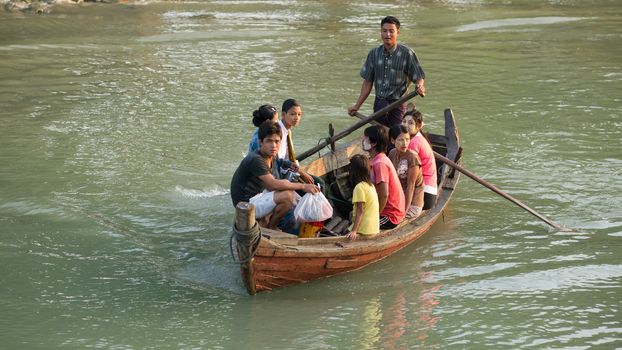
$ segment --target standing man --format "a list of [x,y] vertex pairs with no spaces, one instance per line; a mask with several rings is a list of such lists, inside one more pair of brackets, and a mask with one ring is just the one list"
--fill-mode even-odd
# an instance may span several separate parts
[[[410,82],[415,82],[415,91],[421,96],[425,96],[425,89],[424,84],[425,74],[419,63],[415,52],[408,47],[397,43],[397,39],[400,33],[400,22],[396,17],[388,16],[381,20],[381,38],[384,44],[369,51],[366,61],[360,72],[360,76],[364,79],[359,96],[355,104],[348,108],[348,114],[354,116],[369,95],[373,85],[375,88],[374,113],[402,97],[406,92]],[[407,107],[403,104],[376,120],[389,127],[400,124]]]
[[282,133],[278,123],[268,120],[259,125],[258,134],[260,148],[256,152],[251,152],[242,160],[231,181],[230,192],[234,207],[241,201],[249,202],[255,206],[256,219],[264,218],[262,224],[268,228],[276,229],[277,224],[295,205],[294,191],[299,190],[310,193],[316,193],[320,190],[313,184],[292,183],[284,179],[280,179],[277,163],[277,154],[281,144]]

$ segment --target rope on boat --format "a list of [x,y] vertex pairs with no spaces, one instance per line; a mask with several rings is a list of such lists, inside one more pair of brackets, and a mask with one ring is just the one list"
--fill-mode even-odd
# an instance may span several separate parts
[[[261,229],[258,223],[256,221],[255,224],[249,231],[239,230],[233,224],[232,232],[230,238],[230,249],[232,257],[235,263],[240,264],[244,264],[250,261],[255,255],[261,239]],[[233,245],[234,238],[238,247],[238,255],[247,255],[246,257],[238,256],[237,258],[234,252]],[[242,254],[241,250],[246,251]]]

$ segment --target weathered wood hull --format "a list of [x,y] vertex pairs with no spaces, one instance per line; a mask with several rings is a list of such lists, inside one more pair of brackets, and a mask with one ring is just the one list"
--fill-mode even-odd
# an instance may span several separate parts
[[[394,229],[382,232],[372,237],[361,237],[353,242],[343,237],[328,237],[300,239],[296,236],[278,231],[262,229],[261,238],[252,258],[241,266],[242,278],[247,289],[250,294],[330,276],[356,270],[386,257],[405,247],[424,234],[439,218],[449,202],[459,178],[459,173],[444,164],[439,175],[440,181],[436,207],[426,211],[417,219],[404,222]],[[335,172],[348,164],[351,155],[362,152],[357,141],[348,146],[324,156],[308,165],[306,169],[311,173],[319,175]],[[442,150],[447,157],[459,161],[460,155],[457,130],[452,113],[449,109],[445,111],[445,135],[430,135],[435,150]]]

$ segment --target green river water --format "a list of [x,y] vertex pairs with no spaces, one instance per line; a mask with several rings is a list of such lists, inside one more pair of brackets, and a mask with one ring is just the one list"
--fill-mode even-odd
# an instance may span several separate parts
[[[622,14],[620,1],[527,0],[491,1],[272,1],[214,1],[62,6],[45,15],[0,11],[0,348],[5,349],[521,349],[622,349]],[[413,100],[425,116],[428,132],[443,132],[443,108],[453,108],[464,149],[463,165],[557,222],[580,232],[558,232],[464,176],[444,216],[423,238],[389,258],[354,273],[248,297],[229,253],[229,234],[233,219],[228,183],[245,151],[253,129],[250,113],[264,102],[279,106],[284,99],[295,96],[303,105],[303,121],[295,131],[295,146],[300,153],[327,135],[329,121],[339,131],[355,122],[344,112],[357,98],[361,82],[358,72],[369,49],[379,44],[379,20],[390,13],[402,20],[400,41],[415,49],[427,74],[427,97]],[[361,112],[371,114],[371,96]]]

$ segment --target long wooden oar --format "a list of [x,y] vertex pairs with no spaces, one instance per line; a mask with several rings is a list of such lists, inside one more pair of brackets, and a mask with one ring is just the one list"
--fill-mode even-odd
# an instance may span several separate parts
[[[544,222],[559,231],[568,232],[578,232],[577,230],[571,229],[560,225],[542,215],[515,198],[498,188],[494,185],[484,180],[458,164],[451,160],[434,151],[435,158],[459,171],[465,175],[508,200],[516,205],[520,207]],[[368,118],[357,112],[356,116],[360,119],[364,120]]]
[[[354,131],[367,124],[374,121],[393,109],[419,94],[415,91],[413,91],[376,112],[369,116],[364,118],[358,122],[335,135],[322,141],[317,145],[306,151],[298,155],[297,160],[301,161],[312,155],[323,148],[336,141],[341,139],[350,134]],[[356,115],[360,117],[360,114]]]
[[443,156],[435,151],[433,151],[435,158],[452,167],[489,189],[523,209],[557,230],[566,232],[577,231],[572,229],[562,226],[549,219],[510,195],[492,184],[484,180],[458,164]]

